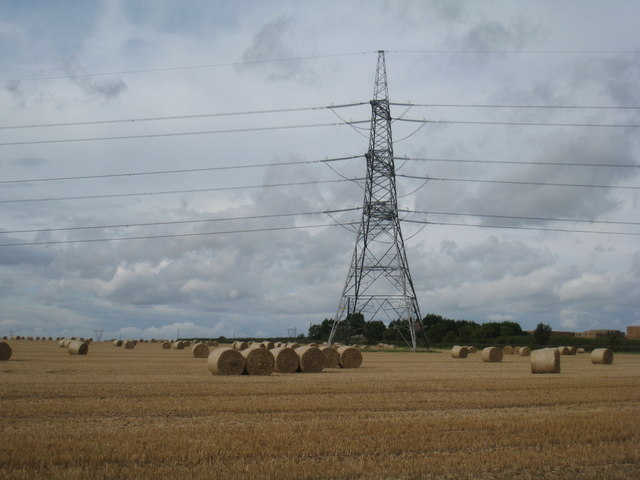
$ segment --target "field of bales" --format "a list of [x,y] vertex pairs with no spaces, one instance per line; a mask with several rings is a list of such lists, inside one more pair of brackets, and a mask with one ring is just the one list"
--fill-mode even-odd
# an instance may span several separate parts
[[377,479],[449,478],[454,479],[640,479],[640,355],[616,354],[612,365],[592,365],[588,353],[562,357],[560,374],[531,374],[529,357],[505,355],[502,362],[484,363],[477,352],[455,360],[447,350],[440,353],[366,352],[360,369],[326,369],[319,373],[273,374],[269,376],[219,376],[209,373],[206,359],[194,358],[190,350],[165,350],[157,343],[140,343],[132,349],[118,348],[107,342],[90,344],[88,355],[70,355],[54,341],[10,341],[14,353],[9,361],[0,362],[0,479],[210,479],[214,478]]

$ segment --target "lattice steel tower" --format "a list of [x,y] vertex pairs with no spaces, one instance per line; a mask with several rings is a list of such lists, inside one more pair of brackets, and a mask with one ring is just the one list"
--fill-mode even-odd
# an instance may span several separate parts
[[416,350],[416,334],[415,323],[422,325],[419,307],[409,269],[397,208],[396,181],[386,67],[384,51],[378,51],[374,96],[370,103],[372,107],[369,148],[366,154],[367,173],[362,215],[350,268],[329,338],[331,345],[340,324],[348,326],[355,318],[354,314],[362,314],[365,320],[380,320],[385,321],[406,320],[412,349]]

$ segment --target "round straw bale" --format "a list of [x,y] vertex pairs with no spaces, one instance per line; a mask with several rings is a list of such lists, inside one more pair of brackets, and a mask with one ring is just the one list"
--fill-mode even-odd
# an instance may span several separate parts
[[6,361],[10,359],[12,355],[12,351],[11,347],[7,342],[3,341],[1,342],[0,343],[0,361]]
[[525,347],[520,347],[518,354],[521,356],[530,356],[531,354],[531,348],[527,346],[523,346]]
[[510,346],[504,346],[502,349],[503,354],[508,355],[514,354],[513,353],[513,348]]
[[338,368],[340,365],[340,355],[334,347],[326,345],[319,348],[323,354],[324,360],[324,368]]
[[61,348],[65,348],[64,341],[65,340],[59,340],[58,342],[58,346]]
[[290,342],[285,345],[289,348],[295,349],[294,350],[301,347],[301,345],[297,343],[293,342]]
[[577,348],[577,353],[585,353],[585,349],[583,348]]
[[3,340],[5,341],[9,339],[8,338],[7,336],[3,336],[2,339]]
[[299,371],[306,373],[318,373],[322,371],[324,364],[324,356],[321,350],[315,347],[300,347],[294,350],[299,358]]
[[545,348],[543,349],[533,350],[530,355],[531,373],[560,373],[560,351],[555,348]]
[[171,349],[171,346],[172,348],[171,342],[167,341],[163,341],[161,344],[162,349]]
[[468,354],[468,348],[465,346],[461,346],[455,345],[454,347],[453,345],[451,352],[451,356],[454,358],[467,358]]
[[361,352],[357,349],[352,347],[346,346],[342,346],[337,349],[337,351],[340,356],[340,367],[345,368],[357,368],[361,366],[362,362],[362,356]]
[[134,349],[137,343],[135,340],[128,340],[124,342],[123,345],[125,349]]
[[596,348],[591,353],[591,358],[592,364],[608,364],[606,365],[612,364],[614,356],[612,350],[607,348]]
[[239,351],[232,348],[222,347],[212,351],[209,356],[207,362],[209,371],[215,375],[241,375],[244,370],[246,362],[245,358]]
[[68,348],[68,353],[72,355],[87,355],[88,351],[88,345],[86,342],[78,340],[74,340],[69,343]]
[[313,347],[319,348],[318,347],[320,346],[316,343],[312,343],[308,344],[308,346]]
[[233,343],[233,348],[237,350],[242,351],[248,348],[249,346],[250,345],[246,342],[236,341],[234,342]]
[[497,347],[487,347],[482,350],[482,358],[484,362],[501,362],[503,358],[503,350]]
[[474,346],[467,346],[467,350],[469,354],[477,353],[477,348]]
[[181,341],[175,341],[174,343],[173,341],[172,347],[175,349],[181,350],[185,348],[185,346],[183,342]]
[[117,347],[121,347],[123,345],[123,341],[121,340],[114,340],[113,343],[113,345]]
[[208,341],[206,344],[207,346],[212,347],[218,347],[219,343],[218,341]]
[[566,347],[568,350],[568,355],[576,355],[577,353],[577,347],[573,346],[570,346]]
[[273,373],[275,365],[275,360],[273,355],[270,350],[263,348],[259,343],[250,348],[246,349],[240,352],[246,361],[243,374],[254,375],[270,375]]
[[208,358],[209,354],[209,348],[206,344],[202,343],[197,343],[192,346],[192,353],[194,358]]
[[513,347],[513,354],[515,355],[519,355],[520,353],[520,349],[522,348],[518,346],[514,346],[516,347]]
[[569,353],[569,348],[565,346],[560,346],[556,348],[559,351],[560,355],[568,355]]
[[68,348],[69,344],[76,339],[70,338],[65,338],[63,341],[64,348]]
[[287,347],[277,347],[268,351],[273,355],[275,363],[274,371],[281,373],[293,373],[297,371],[299,367],[299,357],[295,350]]
[[260,345],[269,350],[275,348],[275,346],[273,342],[269,341],[263,341]]

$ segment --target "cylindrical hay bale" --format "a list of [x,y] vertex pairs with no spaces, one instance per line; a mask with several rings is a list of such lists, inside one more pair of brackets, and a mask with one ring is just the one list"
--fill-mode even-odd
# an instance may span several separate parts
[[300,347],[294,350],[299,358],[299,371],[306,373],[318,373],[322,371],[324,364],[324,356],[322,352],[319,348],[311,347]]
[[339,365],[343,368],[357,368],[361,366],[362,362],[362,356],[361,352],[357,348],[347,346],[343,346],[336,349],[340,357],[340,361]]
[[209,341],[205,344],[209,347],[218,347],[219,345],[218,341]]
[[577,353],[577,347],[573,346],[569,346],[567,347],[568,351],[568,355],[576,355]]
[[245,368],[246,361],[244,356],[237,350],[230,348],[224,347],[213,350],[210,354],[207,361],[209,371],[215,375],[241,375]]
[[114,340],[113,343],[114,346],[119,347],[123,346],[123,341],[121,340]]
[[241,351],[246,350],[249,346],[249,344],[247,342],[235,341],[232,345],[234,349]]
[[482,360],[485,362],[501,362],[503,358],[503,350],[497,347],[487,347],[482,350]]
[[513,353],[513,348],[510,346],[504,346],[502,350],[503,354],[508,355],[514,354]]
[[245,367],[243,373],[250,375],[270,375],[273,373],[275,365],[275,360],[273,355],[270,350],[263,348],[259,345],[255,345],[254,348],[250,348],[243,350],[240,352],[246,361]]
[[297,343],[293,342],[291,342],[286,344],[287,347],[290,348],[294,349],[294,350],[301,347],[301,345]]
[[585,353],[585,349],[583,348],[577,348],[577,352],[578,354]]
[[64,341],[65,340],[59,340],[58,342],[58,346],[61,348],[65,348]]
[[568,355],[569,353],[569,348],[565,346],[560,346],[556,348],[558,349],[560,355]]
[[136,341],[132,340],[128,340],[123,343],[123,347],[126,349],[134,349],[136,345]]
[[69,343],[68,348],[68,353],[72,355],[87,355],[88,351],[88,345],[86,342],[78,340],[74,340]]
[[69,344],[76,339],[70,338],[65,338],[63,341],[64,348],[68,348]]
[[520,351],[521,347],[517,346],[515,347],[513,347],[513,354],[515,355],[519,355],[520,353]]
[[545,349],[533,350],[530,355],[531,371],[533,373],[560,373],[560,353],[558,349],[554,348],[543,348]]
[[274,358],[274,371],[281,373],[293,373],[299,370],[299,357],[295,350],[287,347],[277,347],[269,351]]
[[473,346],[467,346],[468,355],[469,354],[477,353],[477,348]]
[[171,342],[165,341],[161,343],[162,349],[171,349]]
[[452,358],[467,358],[468,354],[468,348],[465,346],[459,346],[457,345],[452,347],[451,354]]
[[614,356],[612,350],[607,348],[600,348],[592,350],[591,357],[592,364],[612,364]]
[[12,350],[10,345],[6,342],[2,341],[1,343],[0,341],[0,361],[7,361],[11,358],[12,354]]
[[269,350],[275,348],[275,346],[273,342],[269,341],[263,341],[260,345]]
[[177,342],[173,342],[172,347],[175,349],[181,350],[185,348],[185,346],[183,342],[181,341],[175,341]]
[[194,358],[208,358],[209,354],[209,348],[206,344],[202,343],[197,343],[192,346],[192,353]]
[[531,348],[526,346],[522,347],[520,347],[518,354],[521,356],[530,356],[531,354]]
[[324,368],[338,368],[340,365],[340,355],[337,351],[333,346],[327,346],[329,345],[320,347],[321,352],[323,353],[324,361]]

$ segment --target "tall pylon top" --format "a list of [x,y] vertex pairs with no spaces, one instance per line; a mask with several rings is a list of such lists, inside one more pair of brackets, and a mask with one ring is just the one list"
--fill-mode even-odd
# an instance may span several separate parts
[[378,50],[378,58],[376,72],[376,77],[374,87],[374,91],[373,100],[384,100],[388,102],[388,89],[386,69],[385,53],[384,50]]

